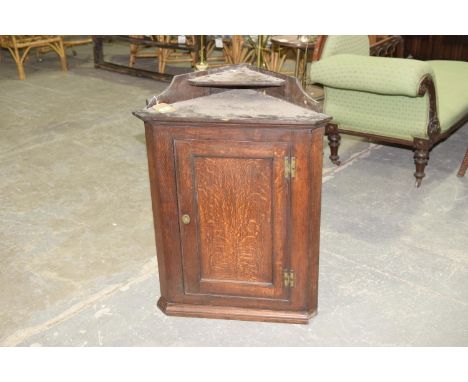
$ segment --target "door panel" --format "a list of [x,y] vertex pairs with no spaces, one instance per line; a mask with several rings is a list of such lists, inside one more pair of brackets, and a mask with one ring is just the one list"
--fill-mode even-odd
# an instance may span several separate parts
[[283,286],[283,269],[287,267],[289,262],[286,244],[289,201],[289,185],[284,170],[284,158],[289,156],[289,144],[282,142],[238,142],[183,140],[176,140],[175,145],[179,214],[190,216],[189,224],[180,223],[182,242],[184,286],[185,294],[208,294],[238,297],[255,297],[273,299],[288,299],[289,292]]

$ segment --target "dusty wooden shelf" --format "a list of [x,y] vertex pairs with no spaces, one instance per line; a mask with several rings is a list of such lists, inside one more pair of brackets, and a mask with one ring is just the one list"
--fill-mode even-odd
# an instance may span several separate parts
[[213,119],[215,118],[223,120],[241,120],[262,119],[292,122],[295,123],[308,123],[312,124],[323,121],[327,117],[311,110],[265,94],[261,92],[250,89],[234,89],[204,97],[178,102],[171,104],[175,111],[165,114],[168,118],[175,117],[182,118]]
[[295,78],[271,72],[244,64],[202,72],[196,72],[175,76],[170,86],[163,92],[147,101],[147,107],[133,113],[138,117],[146,121],[158,121],[166,123],[183,122],[211,123],[215,122],[240,123],[244,125],[255,125],[260,128],[273,124],[281,124],[290,129],[316,129],[332,119],[318,111],[320,105],[304,92]]
[[197,86],[220,87],[277,87],[282,86],[286,80],[262,73],[244,66],[245,67],[238,67],[228,70],[221,71],[217,73],[212,73],[207,75],[194,78],[187,80],[192,85]]

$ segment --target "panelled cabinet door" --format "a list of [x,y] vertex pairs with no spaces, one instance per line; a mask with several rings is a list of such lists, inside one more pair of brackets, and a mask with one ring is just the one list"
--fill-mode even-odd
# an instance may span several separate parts
[[184,292],[188,295],[213,295],[287,301],[291,290],[284,286],[283,273],[289,264],[287,236],[290,201],[289,181],[285,169],[285,162],[290,154],[289,142],[243,142],[175,139],[177,189],[182,252]]

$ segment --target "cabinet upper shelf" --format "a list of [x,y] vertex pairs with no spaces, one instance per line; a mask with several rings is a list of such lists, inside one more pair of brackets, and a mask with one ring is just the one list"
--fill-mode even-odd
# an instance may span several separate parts
[[264,127],[274,124],[280,124],[289,129],[308,129],[322,126],[332,118],[321,113],[319,103],[304,92],[297,79],[286,75],[272,72],[245,64],[240,64],[199,72],[194,72],[175,76],[167,89],[160,94],[147,101],[147,107],[133,114],[145,121],[177,122],[197,122],[240,123],[246,127]]
[[188,82],[192,85],[197,86],[220,87],[276,87],[281,86],[285,83],[284,79],[279,78],[253,70],[245,65],[240,67],[234,67],[231,69],[198,77],[189,79]]

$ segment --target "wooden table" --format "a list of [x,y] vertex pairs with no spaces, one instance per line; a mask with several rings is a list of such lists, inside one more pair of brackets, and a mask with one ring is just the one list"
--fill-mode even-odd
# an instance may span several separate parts
[[317,311],[317,302],[322,163],[322,146],[324,127],[332,118],[317,112],[318,106],[302,89],[295,78],[243,64],[176,76],[167,90],[150,100],[146,108],[133,114],[144,121],[145,126],[161,295],[157,306],[169,315],[296,323],[306,324]]
[[[307,54],[313,52],[315,45],[315,41],[302,41],[299,36],[274,36],[270,39],[272,43],[272,50],[278,49],[278,55],[281,48],[285,48],[294,49],[296,58],[294,76],[301,79],[301,83],[305,86],[305,76],[307,61]],[[302,62],[303,68],[302,73],[300,77],[299,76],[300,68]]]

